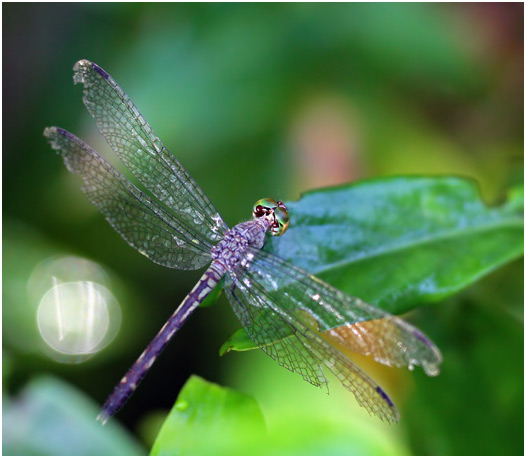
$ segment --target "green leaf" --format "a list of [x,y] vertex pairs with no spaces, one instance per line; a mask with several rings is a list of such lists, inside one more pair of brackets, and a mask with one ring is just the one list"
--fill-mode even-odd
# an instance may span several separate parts
[[[523,253],[523,194],[520,186],[509,193],[507,202],[498,207],[488,207],[482,200],[476,185],[473,181],[456,177],[416,177],[394,177],[365,181],[343,186],[307,192],[296,202],[287,203],[291,218],[291,226],[285,236],[270,238],[264,249],[316,275],[341,290],[395,314],[403,313],[425,303],[438,301],[455,293]],[[247,335],[241,329],[221,347],[222,353],[232,350],[247,350],[254,347]]]
[[258,405],[252,397],[224,387],[208,382],[198,376],[192,376],[187,382],[180,393],[157,438],[151,451],[151,455],[248,455],[261,450],[265,443],[267,436],[264,418]]
[[7,455],[53,455],[57,456],[80,455],[144,455],[144,450],[128,432],[114,420],[103,426],[95,420],[99,407],[75,388],[60,380],[49,376],[41,376],[31,381],[15,399],[4,399],[3,408],[3,453]]
[[238,351],[244,351],[253,350],[259,348],[249,337],[244,328],[240,328],[232,335],[225,342],[220,348],[219,352],[220,356],[222,356],[227,353],[233,350]]

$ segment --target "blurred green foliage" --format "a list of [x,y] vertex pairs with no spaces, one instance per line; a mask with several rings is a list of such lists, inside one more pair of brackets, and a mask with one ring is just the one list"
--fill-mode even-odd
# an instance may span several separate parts
[[[503,203],[507,189],[518,189],[523,177],[523,4],[152,4],[3,4],[3,171],[4,260],[3,344],[8,370],[4,372],[4,448],[9,440],[12,452],[69,454],[58,412],[48,411],[52,417],[5,421],[22,393],[45,371],[69,381],[99,404],[199,277],[197,272],[174,272],[152,264],[121,240],[78,190],[79,182],[67,173],[42,136],[43,127],[57,124],[79,135],[103,154],[109,153],[81,103],[81,90],[72,86],[71,66],[84,57],[104,67],[124,88],[164,142],[207,193],[230,226],[248,217],[253,202],[265,196],[294,201],[304,190],[365,178],[415,173],[465,175],[477,181],[485,203]],[[192,372],[255,397],[263,412],[270,432],[280,437],[278,453],[329,454],[334,453],[523,454],[523,264],[517,260],[436,307],[419,308],[410,318],[436,342],[445,355],[441,375],[434,379],[400,370],[365,367],[393,396],[402,413],[402,424],[389,428],[361,412],[351,395],[334,390],[329,398],[255,351],[218,358],[218,348],[238,325],[227,304],[198,310],[177,336],[116,420],[134,431],[149,431],[147,413],[155,409],[169,409],[187,378]],[[105,266],[122,308],[122,330],[114,344],[85,364],[70,366],[51,361],[37,343],[33,312],[38,305],[28,299],[27,285],[37,263],[59,253],[86,257]],[[26,422],[45,433],[56,449],[32,441],[31,450],[15,448],[27,438]],[[61,406],[74,416],[82,410],[77,403],[67,401]],[[151,444],[152,435],[140,439]],[[523,194],[515,190],[514,202]]]
[[78,455],[80,450],[87,455],[145,455],[143,447],[120,424],[113,424],[106,428],[93,421],[98,412],[98,406],[90,399],[66,383],[49,376],[40,376],[33,379],[23,390],[15,400],[5,400],[3,407],[3,442],[2,453],[8,455]]

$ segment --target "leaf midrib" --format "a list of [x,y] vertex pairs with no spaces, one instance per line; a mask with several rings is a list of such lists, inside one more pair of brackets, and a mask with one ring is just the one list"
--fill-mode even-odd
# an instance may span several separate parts
[[468,226],[461,229],[457,229],[435,232],[433,237],[423,237],[419,239],[414,239],[406,243],[394,244],[390,244],[388,249],[373,253],[369,252],[362,256],[359,256],[352,259],[347,259],[330,264],[326,264],[324,268],[315,272],[318,274],[331,270],[335,270],[339,268],[345,268],[345,266],[374,258],[384,256],[436,242],[454,238],[460,235],[465,235],[471,233],[479,233],[493,230],[506,228],[510,229],[523,227],[523,220],[516,218],[511,218],[491,224],[487,224],[476,226]]

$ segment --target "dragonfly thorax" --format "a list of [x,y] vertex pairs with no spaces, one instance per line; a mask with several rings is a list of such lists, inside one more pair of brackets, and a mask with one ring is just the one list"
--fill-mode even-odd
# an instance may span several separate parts
[[223,265],[227,271],[234,271],[245,257],[249,247],[259,250],[264,246],[265,240],[265,235],[271,224],[269,220],[265,218],[260,218],[241,223],[228,230],[221,241],[211,249],[212,259]]

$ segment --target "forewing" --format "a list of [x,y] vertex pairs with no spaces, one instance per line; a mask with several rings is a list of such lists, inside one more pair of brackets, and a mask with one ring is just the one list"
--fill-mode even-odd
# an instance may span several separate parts
[[82,189],[89,199],[104,215],[117,232],[134,248],[154,262],[167,267],[181,269],[197,269],[210,262],[210,243],[185,222],[150,199],[84,142],[69,132],[56,127],[45,128],[44,135],[54,149],[61,153],[65,164],[70,172],[80,175],[84,182]]
[[228,228],[211,202],[202,190],[184,168],[164,146],[153,130],[127,95],[110,75],[97,65],[86,60],[81,60],[74,65],[74,82],[83,84],[84,90],[83,100],[88,110],[95,120],[100,131],[117,155],[141,183],[160,201],[211,242],[218,242]]
[[328,385],[323,373],[321,363],[329,368],[346,388],[354,394],[359,404],[369,412],[390,423],[398,421],[399,415],[397,409],[384,391],[351,361],[313,330],[309,318],[299,311],[293,312],[284,307],[278,292],[270,290],[260,283],[257,275],[253,275],[253,271],[240,268],[237,272],[231,273],[225,283],[225,291],[236,314],[252,340],[264,351],[281,365],[294,372],[301,374],[305,380],[316,386]]
[[258,250],[251,250],[247,258],[245,268],[256,281],[265,289],[277,293],[281,306],[290,312],[302,311],[308,314],[316,324],[317,329],[326,340],[340,344],[351,350],[364,355],[370,355],[377,361],[386,365],[407,366],[411,369],[416,365],[421,366],[428,375],[437,375],[442,358],[439,350],[422,332],[405,321],[359,299],[345,294],[299,268],[271,254]]

